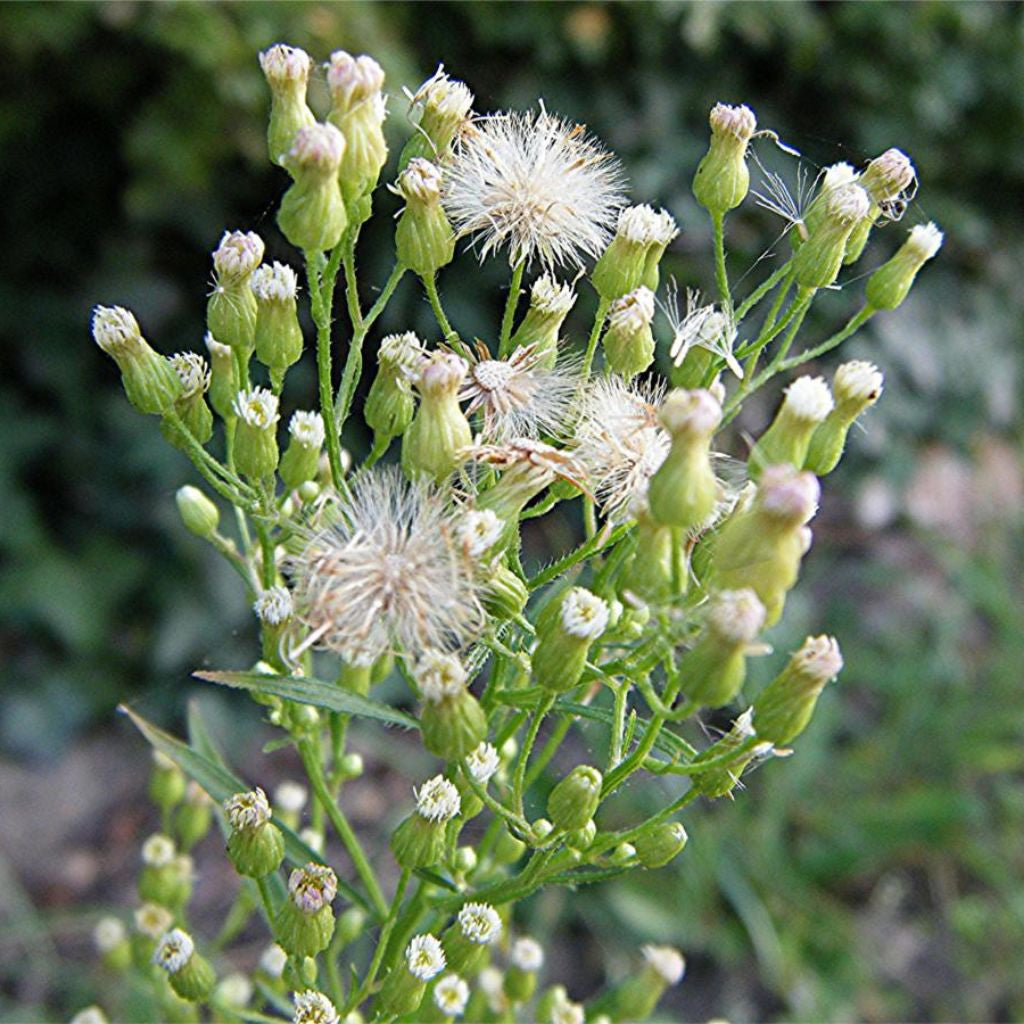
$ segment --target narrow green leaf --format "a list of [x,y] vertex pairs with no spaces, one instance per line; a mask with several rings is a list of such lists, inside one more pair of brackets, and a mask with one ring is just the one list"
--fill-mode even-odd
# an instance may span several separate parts
[[311,678],[268,675],[255,672],[237,671],[194,672],[198,679],[234,688],[272,695],[336,712],[376,720],[410,729],[419,729],[416,718],[380,702],[348,692],[335,685]]

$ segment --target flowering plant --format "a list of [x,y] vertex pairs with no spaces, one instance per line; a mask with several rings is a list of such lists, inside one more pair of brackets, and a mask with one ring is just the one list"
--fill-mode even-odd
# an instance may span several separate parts
[[[661,284],[660,260],[679,232],[670,213],[628,203],[621,166],[587,131],[547,112],[475,114],[470,90],[439,71],[410,98],[416,121],[388,187],[400,197],[394,268],[367,309],[356,270],[356,249],[386,165],[384,72],[371,57],[334,52],[326,68],[331,107],[322,123],[306,103],[311,57],[281,44],[259,56],[271,93],[268,154],[292,179],[276,216],[283,236],[301,255],[315,340],[319,409],[291,411],[283,453],[279,430],[288,372],[304,355],[299,274],[283,262],[264,262],[265,242],[253,232],[227,231],[213,255],[215,285],[207,304],[207,360],[194,351],[165,358],[148,345],[132,312],[97,306],[92,335],[119,366],[128,399],[192,460],[206,487],[183,486],[176,499],[185,526],[228,560],[249,592],[260,628],[261,654],[248,669],[196,673],[201,679],[247,691],[302,757],[314,826],[300,831],[306,786],[281,786],[273,798],[235,776],[201,732],[187,745],[127,711],[157,752],[150,792],[163,814],[162,831],[145,840],[134,934],[113,917],[102,922],[96,938],[109,966],[142,974],[164,1019],[191,1019],[202,1003],[218,1018],[310,1022],[422,1020],[644,1020],[685,969],[677,950],[648,945],[637,973],[581,1005],[559,985],[538,989],[544,950],[517,930],[515,906],[546,885],[577,887],[668,864],[688,841],[679,813],[694,799],[730,796],[749,764],[788,753],[843,661],[834,637],[809,637],[724,734],[701,748],[686,738],[686,722],[741,700],[748,658],[768,652],[758,638],[779,620],[809,545],[821,478],[837,466],[851,426],[882,394],[882,375],[868,362],[842,363],[831,381],[804,375],[790,381],[774,419],[739,462],[724,460],[722,432],[754,390],[830,352],[879,311],[897,307],[943,238],[933,224],[915,227],[893,257],[868,276],[863,304],[834,335],[801,349],[796,339],[816,296],[861,256],[872,229],[902,216],[917,180],[909,159],[892,149],[858,171],[843,163],[825,170],[802,206],[774,187],[759,201],[784,215],[792,253],[742,301],[728,283],[724,218],[749,195],[748,148],[759,133],[751,109],[717,104],[692,191],[711,219],[717,297],[712,303]],[[415,731],[438,767],[432,778],[408,780],[413,799],[390,834],[392,869],[369,856],[345,814],[345,784],[363,771],[346,738],[353,718]],[[211,947],[187,931],[192,847],[210,828],[214,803],[240,887],[228,932],[261,911],[273,941],[252,976],[216,977]],[[507,258],[511,277],[504,313],[490,340],[468,342],[447,317],[437,282],[464,237],[480,259]],[[416,278],[438,321],[436,338],[393,333],[377,343],[375,376],[360,410],[374,443],[358,465],[342,448],[342,433],[356,409],[366,344],[400,282]],[[521,524],[574,501],[582,507],[582,541],[531,575],[521,562]],[[619,829],[600,827],[602,804],[640,774],[672,783],[657,813]],[[552,786],[546,775],[570,729],[583,719],[607,736],[597,763],[572,765]],[[581,352],[561,335],[583,275],[595,296],[593,325]],[[323,827],[330,823],[352,870],[327,864]],[[397,705],[371,696],[390,677],[402,680],[408,697]],[[475,844],[459,844],[467,823],[480,818]],[[671,331],[657,339],[653,322],[660,307]],[[334,302],[340,290],[348,324],[339,330]],[[221,530],[223,505],[231,507],[234,537]],[[332,366],[339,347],[346,352],[337,384]],[[518,315],[529,272],[528,309]]]

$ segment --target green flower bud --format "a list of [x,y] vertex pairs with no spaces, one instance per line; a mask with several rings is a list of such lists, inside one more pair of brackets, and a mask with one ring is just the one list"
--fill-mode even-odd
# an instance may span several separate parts
[[282,480],[289,489],[295,489],[307,482],[312,481],[317,474],[321,452],[325,438],[325,429],[321,413],[302,411],[296,411],[289,422],[289,444],[281,460],[279,470]]
[[936,255],[943,242],[943,234],[933,222],[925,225],[918,225],[911,229],[908,239],[891,259],[871,275],[866,286],[866,296],[869,306],[875,309],[895,309],[904,301],[921,267]]
[[596,825],[593,819],[589,819],[582,827],[571,832],[566,837],[566,844],[569,848],[579,852],[585,852],[593,843],[597,833]]
[[651,325],[654,315],[654,294],[643,285],[613,301],[608,314],[608,326],[603,338],[603,346],[607,365],[615,372],[628,379],[647,369],[654,360],[655,345]]
[[193,1002],[204,1000],[212,990],[216,979],[213,969],[207,961],[196,952],[191,937],[181,929],[176,928],[162,935],[153,954],[153,963],[167,972],[171,987],[180,998]]
[[215,339],[212,333],[207,332],[204,340],[210,356],[211,374],[211,381],[209,389],[209,401],[215,412],[225,421],[233,421],[235,417],[233,402],[240,389],[239,383],[238,366],[230,346],[222,344]]
[[304,341],[297,313],[297,277],[293,268],[278,262],[268,265],[261,265],[252,275],[250,285],[257,304],[254,340],[257,358],[270,370],[271,379],[276,389],[280,389],[287,369],[300,359],[303,351]]
[[682,979],[685,969],[685,960],[673,947],[658,947],[647,945],[642,948],[646,963],[639,973],[629,978],[612,993],[609,1008],[614,1021],[641,1021],[647,1019],[668,987],[677,983]]
[[665,866],[681,852],[687,843],[688,837],[685,829],[680,822],[659,824],[636,838],[633,843],[637,857],[645,869],[656,869]]
[[522,857],[526,850],[526,843],[514,836],[503,826],[493,847],[492,857],[496,864],[503,865],[514,864]]
[[472,443],[472,429],[459,405],[458,392],[469,368],[466,361],[453,353],[435,352],[422,364],[417,382],[421,401],[412,422],[403,436],[401,459],[402,468],[408,478],[415,480],[425,478],[441,484],[451,473],[458,463],[458,453]]
[[269,157],[273,163],[283,166],[285,157],[298,130],[316,123],[315,117],[306,102],[308,81],[312,67],[312,58],[299,48],[278,44],[259,54],[259,61],[271,91],[271,108],[267,136]]
[[353,657],[342,662],[337,680],[338,686],[342,689],[360,696],[367,696],[372,684],[372,676],[373,662],[367,657]]
[[387,148],[382,127],[386,114],[386,104],[381,91],[385,78],[384,71],[374,59],[366,55],[355,57],[341,50],[332,53],[327,68],[327,82],[331,98],[331,109],[327,120],[340,130],[347,142],[338,171],[340,186],[346,202],[351,203],[372,191],[387,160]]
[[277,466],[279,454],[276,438],[276,427],[278,420],[278,398],[265,388],[256,387],[248,391],[240,391],[236,397],[233,406],[237,419],[232,448],[235,465],[242,475],[252,480],[263,480],[272,476]]
[[484,584],[481,601],[487,613],[500,621],[507,621],[522,613],[528,601],[529,593],[525,583],[502,562],[497,562],[488,571]]
[[757,735],[753,726],[753,709],[749,708],[735,720],[730,731],[709,747],[694,764],[695,769],[701,760],[714,760],[720,762],[704,771],[694,771],[691,777],[694,788],[703,796],[712,799],[728,796],[738,783],[746,766],[764,751],[771,748],[769,744],[756,744],[752,742]]
[[418,1009],[426,990],[426,985],[445,969],[446,964],[445,955],[440,941],[432,935],[422,934],[413,937],[405,950],[404,962],[393,967],[383,984],[375,1011],[377,1016],[390,1017],[411,1014]]
[[441,172],[437,166],[424,159],[417,158],[411,162],[399,177],[395,191],[405,199],[406,205],[398,221],[395,238],[397,261],[425,279],[432,279],[439,269],[452,261],[455,249],[455,236],[441,203]]
[[212,336],[247,359],[254,345],[257,305],[250,286],[251,276],[259,265],[264,253],[264,243],[258,235],[252,232],[225,232],[217,249],[213,254],[215,286],[207,305],[207,327]]
[[293,183],[284,196],[277,217],[278,224],[289,243],[304,251],[319,252],[334,248],[338,244],[347,225],[347,213],[338,180],[338,174],[346,144],[345,137],[332,124],[314,124],[297,131],[285,160],[285,166],[293,178]]
[[713,597],[705,631],[694,647],[681,657],[678,670],[687,698],[701,705],[720,707],[733,700],[743,685],[746,673],[746,659],[749,645],[764,626],[765,608],[753,590],[747,589],[720,592]]
[[[802,222],[798,222],[790,236],[791,242],[795,252],[811,234],[817,232],[827,217],[828,204],[829,198],[835,190],[859,183],[858,175],[855,169],[848,163],[840,162],[825,168],[818,190],[808,208]],[[861,229],[859,221],[855,231]]]
[[717,496],[717,482],[711,465],[710,452],[711,439],[721,420],[721,406],[709,392],[704,390],[687,391],[676,389],[667,396],[659,413],[659,421],[672,437],[670,453],[651,479],[648,490],[648,499],[652,517],[658,522],[685,530],[692,530],[703,526],[714,512]]
[[497,942],[501,935],[503,927],[502,920],[495,908],[486,903],[472,902],[464,905],[459,912],[455,921],[444,933],[441,940],[448,968],[462,975],[471,975],[480,964],[488,946]]
[[173,841],[165,835],[155,834],[147,839],[142,847],[143,867],[138,878],[138,892],[143,900],[171,908],[180,908],[186,903],[191,893],[191,857],[177,855]]
[[457,657],[434,651],[427,651],[416,668],[416,680],[424,700],[420,716],[421,735],[426,749],[448,761],[461,760],[483,741],[487,733],[486,715],[477,700],[467,689],[467,675]]
[[658,603],[671,599],[674,595],[674,579],[673,566],[676,541],[672,527],[655,522],[646,512],[638,515],[635,533],[636,545],[629,571],[624,578],[628,591],[648,602]]
[[185,794],[187,782],[184,774],[175,762],[159,751],[153,751],[154,767],[150,777],[148,790],[150,798],[162,811],[168,811],[180,802]]
[[823,197],[819,221],[794,256],[794,269],[796,282],[800,289],[813,290],[829,286],[835,281],[843,264],[847,243],[855,228],[870,214],[870,198],[861,186],[852,182],[831,188]]
[[316,984],[317,976],[317,965],[315,959],[309,956],[299,957],[290,957],[286,955],[286,963],[282,972],[282,979],[290,989],[303,989]]
[[235,869],[242,875],[254,878],[261,878],[277,870],[284,858],[284,841],[281,832],[271,821],[270,807],[263,789],[257,788],[250,792],[238,793],[225,801],[224,808],[232,829],[227,842],[227,853]]
[[711,130],[710,147],[698,166],[692,186],[693,193],[699,203],[713,215],[721,216],[740,205],[749,190],[749,172],[746,161],[747,147],[756,129],[756,117],[746,105],[734,106],[718,103],[711,110],[709,119]]
[[506,358],[517,349],[532,345],[538,358],[537,366],[544,369],[552,369],[557,361],[558,334],[565,319],[575,304],[577,297],[570,284],[560,284],[550,273],[544,273],[531,285],[530,302],[526,314],[506,345],[500,349],[500,358]]
[[548,614],[539,620],[537,626],[537,644],[532,655],[532,675],[535,682],[557,692],[563,692],[573,688],[580,680],[591,645],[606,629],[609,617],[609,607],[605,601],[583,588],[573,586],[544,609]]
[[849,429],[859,416],[877,401],[882,394],[883,376],[872,363],[861,361],[852,361],[838,366],[833,381],[834,407],[825,420],[814,431],[803,464],[804,468],[820,476],[830,473],[837,465],[843,453]]
[[603,776],[597,769],[586,765],[579,765],[555,785],[548,797],[547,814],[556,827],[564,831],[571,832],[584,828],[596,811],[600,801],[603,782]]
[[871,201],[871,208],[868,216],[857,225],[847,243],[843,264],[850,265],[858,260],[866,245],[872,228],[881,215],[895,220],[902,214],[916,181],[916,172],[909,158],[898,149],[893,148],[871,161],[857,182],[867,191]]
[[378,369],[364,406],[364,418],[374,432],[377,446],[404,432],[413,418],[415,403],[412,393],[412,382],[415,378],[424,353],[422,343],[414,332],[387,335],[382,341],[377,354]]
[[421,113],[417,129],[406,144],[400,156],[399,171],[403,170],[415,158],[421,157],[436,162],[442,160],[448,153],[452,143],[462,128],[469,123],[474,96],[463,82],[450,79],[440,67],[437,73],[422,85],[413,97],[413,103],[420,107]]
[[132,964],[132,951],[125,926],[120,919],[113,917],[104,917],[98,922],[93,930],[93,941],[102,958],[104,966],[111,970],[118,971],[126,970]]
[[619,216],[615,235],[597,262],[591,274],[591,281],[595,289],[604,300],[611,301],[634,291],[643,281],[647,267],[647,254],[664,235],[664,226],[660,215],[647,205],[637,205],[622,210]]
[[367,917],[364,911],[357,907],[351,907],[338,917],[336,936],[342,946],[346,946],[355,941],[363,932],[367,921]]
[[176,492],[175,499],[179,514],[185,527],[192,533],[204,539],[211,539],[219,526],[219,510],[212,500],[196,487],[186,484]]
[[612,862],[619,865],[623,865],[632,861],[636,856],[636,848],[630,843],[626,842],[622,842],[615,847],[610,856]]
[[808,637],[802,646],[791,658],[784,670],[759,696],[753,705],[759,738],[778,747],[789,743],[805,729],[813,713],[818,697],[828,682],[837,676],[843,665],[841,654],[837,642],[832,636]]
[[821,488],[813,474],[798,472],[788,465],[768,467],[763,471],[756,497],[749,507],[738,509],[723,525],[714,541],[710,555],[711,567],[709,585],[713,590],[740,590],[748,587],[754,590],[766,609],[765,627],[773,626],[781,615],[786,595],[795,583],[801,559],[807,548],[807,537],[803,527],[816,511]]
[[531,999],[537,987],[537,973],[544,964],[544,952],[539,943],[528,937],[518,938],[513,944],[510,953],[511,964],[503,980],[503,992],[512,1004],[523,1004]]
[[279,945],[294,957],[313,956],[327,948],[333,935],[335,922],[331,904],[337,893],[337,880],[333,871],[326,866],[310,863],[303,868],[293,870],[288,883],[289,896],[274,920],[274,936]]
[[168,361],[152,349],[144,339],[134,315],[124,308],[98,306],[93,310],[92,333],[95,341],[103,351],[114,359],[120,370],[126,395],[133,406],[142,413],[161,415],[170,411],[181,394],[181,385],[178,375]]
[[[544,456],[545,444],[527,439],[519,439],[507,446],[511,457],[504,464],[506,468],[496,483],[477,496],[476,506],[478,510],[491,510],[507,527],[502,546],[504,548],[518,541],[518,519],[527,504],[557,478],[551,463]],[[549,451],[557,453],[555,449]]]
[[179,808],[175,818],[175,831],[182,849],[188,851],[208,833],[212,821],[211,798],[196,782],[188,782],[185,801]]
[[668,246],[679,234],[679,229],[673,217],[663,208],[655,215],[650,232],[651,241],[645,256],[645,266],[642,284],[653,293],[657,293],[660,282],[660,263]]
[[825,380],[820,377],[800,376],[785,389],[783,401],[771,425],[759,439],[748,459],[748,469],[752,478],[757,480],[766,466],[786,464],[799,468],[804,465],[811,438],[818,426],[823,423],[834,407],[833,399]]
[[400,823],[392,835],[390,845],[396,860],[401,867],[413,870],[420,867],[431,867],[441,862],[445,854],[447,823],[460,814],[461,803],[458,791],[454,784],[439,774],[424,783],[416,793],[416,810]]

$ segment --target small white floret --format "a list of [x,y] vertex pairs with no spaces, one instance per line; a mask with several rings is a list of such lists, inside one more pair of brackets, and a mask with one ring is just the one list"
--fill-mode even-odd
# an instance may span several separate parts
[[293,993],[294,1012],[293,1017],[293,1024],[339,1024],[339,1014],[333,1003],[324,995],[314,990]]
[[520,937],[513,944],[510,957],[514,966],[523,971],[536,972],[543,966],[544,958],[544,950],[536,940],[529,937]]
[[430,934],[420,934],[411,939],[405,951],[405,956],[408,969],[412,975],[422,981],[429,981],[442,971],[446,965],[446,960],[442,945],[436,937]]
[[307,448],[319,449],[323,446],[325,438],[325,430],[321,413],[300,410],[293,413],[289,423],[289,433],[296,442]]
[[213,253],[214,268],[219,278],[227,279],[244,278],[253,273],[262,260],[265,248],[263,240],[255,232],[227,231],[222,237],[217,249]]
[[233,830],[251,829],[259,827],[270,821],[271,811],[265,792],[258,787],[251,791],[236,793],[224,802],[224,809]]
[[463,935],[473,943],[484,945],[493,943],[500,937],[502,930],[502,921],[494,907],[489,904],[480,902],[472,902],[463,906],[458,915],[457,919]]
[[145,840],[141,848],[142,861],[148,866],[161,867],[171,864],[176,854],[174,841],[169,837],[161,833],[157,833],[150,836]]
[[292,780],[285,780],[274,789],[274,804],[287,814],[299,814],[306,805],[308,798],[308,792],[307,787],[300,783]]
[[486,787],[491,778],[496,774],[500,765],[500,759],[497,749],[485,740],[466,756],[466,766],[473,779],[481,785]]
[[152,956],[152,963],[171,974],[176,974],[188,963],[194,953],[194,943],[190,936],[182,929],[176,928],[165,933],[159,940]]
[[467,672],[457,657],[443,652],[431,650],[423,653],[416,667],[415,677],[424,700],[435,703],[458,695],[464,691],[467,683]]
[[93,929],[93,941],[98,951],[102,954],[110,952],[124,941],[127,933],[123,922],[117,918],[110,916],[101,919]]
[[272,428],[278,421],[279,400],[268,388],[255,387],[249,390],[240,391],[233,401],[232,406],[236,414],[250,426],[262,430]]
[[297,299],[298,279],[295,270],[289,266],[275,261],[274,263],[261,265],[253,272],[250,282],[250,288],[258,301],[283,303]]
[[607,602],[584,588],[573,587],[564,598],[560,610],[561,623],[566,632],[575,637],[593,640],[600,636],[606,629],[609,618],[609,608]]
[[448,974],[436,983],[434,990],[434,1001],[438,1008],[448,1016],[461,1016],[465,1010],[469,995],[469,988],[466,982],[456,974]]
[[416,811],[422,818],[436,823],[445,822],[460,814],[461,802],[458,790],[452,782],[441,775],[436,775],[414,791],[416,802]]
[[795,419],[808,423],[821,423],[828,415],[834,406],[833,399],[827,383],[822,377],[800,376],[785,389],[785,408]]
[[253,604],[253,610],[262,623],[272,626],[279,626],[286,622],[293,614],[293,600],[290,592],[286,587],[278,585],[263,591]]
[[681,981],[685,971],[685,961],[682,955],[675,948],[668,946],[645,945],[642,950],[645,959],[650,966],[667,985],[675,985]]

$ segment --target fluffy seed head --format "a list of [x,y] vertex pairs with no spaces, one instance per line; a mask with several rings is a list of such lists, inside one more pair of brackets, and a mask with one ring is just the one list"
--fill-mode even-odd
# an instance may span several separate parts
[[457,816],[461,809],[461,802],[457,787],[442,775],[436,775],[413,792],[416,799],[416,811],[420,817],[436,823],[445,822]]
[[914,226],[909,233],[909,237],[905,245],[911,253],[923,262],[933,258],[942,246],[944,238],[943,233],[932,221],[926,224]]
[[141,854],[143,862],[147,865],[155,867],[162,867],[171,864],[175,856],[175,844],[171,838],[161,833],[157,833],[148,837],[142,845]]
[[740,590],[719,592],[713,599],[708,616],[709,627],[718,635],[728,642],[739,644],[748,643],[756,637],[763,627],[767,611],[753,589],[745,588]]
[[294,412],[289,422],[289,433],[294,440],[305,447],[317,449],[321,448],[325,439],[325,429],[321,413],[301,410]]
[[405,951],[406,964],[410,973],[421,981],[429,981],[442,971],[446,965],[446,960],[442,945],[436,937],[430,934],[420,934],[411,939]]
[[446,167],[444,205],[460,236],[473,235],[482,259],[499,250],[507,250],[510,265],[538,260],[546,269],[558,265],[579,266],[585,257],[598,255],[607,243],[618,210],[622,205],[623,178],[617,162],[579,126],[573,126],[541,109],[531,113],[502,113],[478,120],[457,142],[453,158]]
[[608,317],[609,328],[631,334],[637,333],[652,323],[655,310],[654,293],[645,286],[641,286],[633,291],[613,301],[610,307]]
[[643,956],[648,963],[667,985],[675,985],[682,979],[685,969],[685,961],[679,951],[672,947],[666,946],[645,945],[642,949]]
[[876,402],[883,390],[883,375],[874,364],[866,361],[856,360],[841,364],[837,369],[833,379],[833,391],[838,402],[843,403],[847,402],[860,404]]
[[818,682],[825,683],[838,675],[843,666],[843,660],[837,640],[832,636],[823,635],[815,637],[808,637],[802,646],[793,656],[791,663],[792,667],[803,675]]
[[428,702],[437,703],[446,698],[456,696],[464,691],[467,683],[467,672],[457,657],[440,651],[425,651],[416,667],[415,676],[423,697]]
[[543,949],[537,941],[528,937],[520,937],[513,943],[510,958],[514,966],[521,970],[533,972],[537,971],[542,967],[544,960],[544,954]]
[[498,770],[500,763],[498,751],[492,744],[484,741],[468,754],[465,760],[466,767],[474,780],[485,787]]
[[322,645],[350,660],[359,655],[373,660],[396,647],[412,654],[424,649],[453,650],[475,633],[484,621],[478,595],[480,585],[455,536],[458,519],[433,491],[406,482],[396,468],[375,468],[356,477],[347,496],[338,500],[338,522],[310,537],[303,551],[288,564],[298,613]]
[[279,400],[268,388],[255,387],[247,391],[240,391],[233,401],[232,406],[236,414],[250,426],[259,429],[270,429],[278,422],[279,416],[278,412]]
[[563,318],[572,310],[577,298],[571,284],[565,283],[560,283],[550,273],[544,273],[533,282],[531,289],[530,306],[542,314],[561,317]]
[[259,968],[273,979],[281,977],[287,962],[287,954],[278,944],[271,944],[264,949],[259,959]]
[[152,963],[163,969],[169,974],[176,974],[188,963],[194,952],[194,943],[190,936],[182,929],[176,928],[163,934],[159,940],[152,957]]
[[108,953],[123,942],[126,937],[126,928],[120,919],[110,916],[101,919],[93,929],[93,941],[99,953]]
[[837,186],[829,191],[826,201],[826,213],[829,218],[844,224],[849,224],[862,220],[868,215],[871,205],[870,198],[864,188],[854,182]]
[[300,169],[315,171],[326,176],[337,172],[346,147],[346,141],[342,133],[332,123],[317,123],[300,128],[295,135],[287,157],[288,163]]
[[265,302],[277,302],[282,303],[296,298],[298,289],[298,281],[296,272],[291,266],[275,261],[274,263],[261,265],[253,272],[250,282],[250,287],[257,300]]
[[147,902],[135,910],[134,915],[135,927],[142,934],[153,939],[157,939],[169,929],[173,922],[173,915],[171,911],[159,904]]
[[700,389],[689,390],[675,389],[667,395],[658,416],[660,424],[673,436],[708,437],[718,428],[722,414],[721,406],[708,390]]
[[442,173],[436,165],[425,159],[416,157],[412,159],[406,168],[400,175],[397,182],[397,192],[408,201],[413,200],[426,204],[435,202],[440,200],[442,188]]
[[346,51],[340,50],[332,53],[327,68],[327,82],[333,104],[337,108],[349,110],[357,103],[364,101],[380,93],[385,79],[385,74],[378,62],[368,55],[362,55],[355,57]]
[[578,638],[595,639],[603,633],[607,626],[610,614],[608,604],[603,600],[584,588],[574,587],[567,594],[561,603],[560,616],[563,627],[567,633]]
[[293,993],[294,1012],[293,1017],[293,1024],[339,1024],[339,1014],[333,1003],[324,995],[314,990]]
[[702,347],[725,359],[729,368],[737,377],[742,378],[743,370],[733,354],[733,347],[737,334],[735,325],[727,314],[715,308],[714,304],[702,305],[699,292],[693,289],[687,289],[684,303],[680,303],[676,285],[673,279],[669,284],[665,302],[658,304],[669,323],[674,336],[668,353],[676,366],[681,365],[692,348]]
[[434,989],[433,997],[436,1005],[443,1013],[449,1016],[461,1016],[465,1009],[469,996],[469,988],[466,982],[457,975],[450,973],[438,981]]
[[490,509],[470,509],[461,514],[457,527],[457,534],[467,555],[472,558],[480,558],[499,541],[505,526],[505,522]]
[[572,455],[561,449],[529,437],[515,437],[502,444],[476,444],[464,450],[462,454],[465,459],[492,465],[504,470],[518,467],[524,470],[524,477],[528,477],[531,486],[535,485],[534,493],[558,477],[583,490],[587,488],[585,470],[581,463]]
[[826,381],[821,377],[813,377],[804,375],[794,380],[785,390],[784,406],[787,412],[799,421],[809,423],[818,423],[824,420],[832,410],[834,403]]
[[205,392],[209,388],[211,377],[209,366],[202,356],[194,352],[183,352],[171,356],[169,361],[178,376],[182,386],[182,398],[189,398]]
[[289,878],[288,885],[289,894],[295,906],[307,915],[313,915],[332,902],[337,894],[337,878],[334,871],[327,866],[309,862],[304,867],[293,870]]
[[753,111],[745,105],[732,106],[724,103],[717,103],[712,109],[709,116],[710,125],[714,134],[732,136],[745,142],[751,138],[756,130],[757,122]]
[[278,585],[270,588],[262,592],[253,604],[253,609],[260,621],[272,626],[279,626],[291,618],[294,608],[292,596],[290,592],[286,587]]
[[141,331],[134,315],[128,310],[119,306],[110,307],[99,305],[93,309],[92,332],[95,341],[103,351],[110,355],[141,339]]
[[804,523],[814,515],[820,496],[820,485],[817,478],[812,473],[798,471],[788,464],[767,467],[762,473],[758,491],[759,504],[766,514],[776,518]]
[[312,58],[302,49],[282,44],[276,44],[259,54],[260,65],[268,82],[272,87],[307,82],[312,68]]
[[502,929],[501,919],[494,907],[487,903],[473,902],[463,906],[458,915],[457,920],[463,935],[473,943],[484,945],[491,944],[499,939]]
[[251,791],[236,793],[224,802],[224,809],[233,830],[253,829],[264,825],[271,820],[271,810],[265,792],[258,787]]
[[262,260],[264,253],[264,241],[254,232],[233,231],[224,233],[218,247],[213,254],[214,269],[219,279],[230,279],[245,278],[254,272]]

